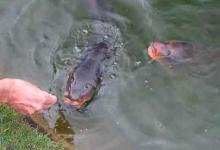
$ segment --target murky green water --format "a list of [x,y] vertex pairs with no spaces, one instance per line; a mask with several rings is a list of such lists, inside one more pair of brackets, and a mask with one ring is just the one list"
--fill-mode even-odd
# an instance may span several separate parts
[[[104,2],[105,13],[112,24],[117,26],[121,33],[122,46],[120,54],[117,58],[116,69],[112,66],[103,81],[103,85],[95,99],[88,107],[87,111],[83,113],[78,112],[65,105],[62,106],[64,116],[75,131],[74,141],[76,149],[85,150],[95,149],[100,150],[112,150],[116,149],[125,150],[218,150],[220,146],[220,87],[219,70],[220,60],[219,56],[220,38],[220,2],[216,0],[133,0],[112,0]],[[84,35],[89,29],[82,22],[88,22],[89,7],[85,10],[85,5],[77,0],[0,0],[0,73],[1,77],[14,77],[29,80],[46,90],[56,85],[57,94],[61,96],[63,83],[66,77],[65,72],[69,72],[67,66],[73,65],[80,60],[81,52],[87,41]],[[171,39],[186,40],[196,43],[205,47],[207,52],[200,65],[177,68],[177,76],[173,76],[156,62],[148,63],[150,59],[146,54],[146,48],[152,40],[169,40]],[[56,117],[49,121],[51,126],[55,126]],[[73,33],[72,40],[69,34]]]

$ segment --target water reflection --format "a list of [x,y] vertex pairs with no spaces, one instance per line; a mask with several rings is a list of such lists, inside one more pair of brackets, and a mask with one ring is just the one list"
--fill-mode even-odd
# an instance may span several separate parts
[[[220,129],[219,97],[220,93],[219,66],[219,31],[219,2],[215,0],[196,0],[192,1],[178,0],[169,1],[165,0],[140,0],[136,1],[130,0],[114,0],[110,1],[103,1],[104,13],[110,22],[116,25],[121,30],[123,43],[122,51],[116,63],[116,70],[110,68],[109,75],[105,78],[99,93],[89,106],[87,111],[83,113],[78,112],[63,104],[61,109],[66,119],[75,131],[75,140],[76,148],[85,150],[96,149],[104,150],[121,149],[131,150],[135,149],[142,150],[150,149],[154,150],[194,150],[219,149]],[[80,34],[72,39],[66,40],[72,29],[79,26],[81,22],[89,19],[82,3],[76,0],[38,0],[1,0],[0,5],[0,20],[1,24],[0,31],[0,68],[1,76],[9,76],[21,78],[32,81],[46,90],[56,83],[58,95],[62,95],[62,87],[66,79],[66,74],[61,71],[69,71],[64,66],[71,65],[80,60],[80,55],[86,42],[82,38],[81,32],[85,34],[86,30],[79,29]],[[160,40],[169,40],[174,39],[191,41],[203,45],[210,54],[216,54],[211,60],[199,66],[188,66],[176,69],[180,76],[172,76],[159,64],[155,62],[149,64],[145,49],[151,41]],[[55,52],[66,42],[68,48],[62,47],[63,51]],[[109,77],[112,73],[116,74],[115,78]],[[54,60],[57,60],[53,68]]]

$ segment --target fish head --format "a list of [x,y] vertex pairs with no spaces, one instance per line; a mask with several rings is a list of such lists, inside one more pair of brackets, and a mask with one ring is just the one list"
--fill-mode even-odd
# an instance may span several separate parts
[[152,42],[148,48],[147,51],[149,56],[154,60],[165,57],[169,57],[170,53],[171,55],[171,51],[170,47],[169,42]]
[[64,102],[73,106],[78,109],[87,106],[87,104],[91,101],[94,96],[96,92],[97,86],[97,82],[91,81],[93,82],[86,80],[78,79],[70,76],[67,82],[65,94],[64,92]]

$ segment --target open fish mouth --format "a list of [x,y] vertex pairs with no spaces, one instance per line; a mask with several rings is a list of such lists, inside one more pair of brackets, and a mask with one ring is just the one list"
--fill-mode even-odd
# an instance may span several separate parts
[[162,58],[166,58],[170,56],[171,54],[170,50],[165,47],[161,48],[163,47],[159,47],[156,45],[165,45],[162,43],[158,43],[152,42],[148,48],[147,50],[148,54],[152,59],[153,60],[161,59]]
[[156,60],[159,56],[158,52],[154,45],[154,42],[152,42],[148,48],[147,50],[149,55],[152,59],[152,60]]
[[69,96],[64,96],[63,100],[64,102],[65,103],[73,106],[78,109],[85,107],[86,107],[87,104],[91,101],[93,96],[85,96],[81,98],[77,99],[74,99],[74,100],[68,97]]
[[95,95],[96,91],[96,88],[92,88],[90,92],[84,95],[80,96],[80,97],[75,99],[71,97],[68,93],[65,94],[63,99],[64,103],[71,105],[74,107],[78,109],[86,107],[92,100]]

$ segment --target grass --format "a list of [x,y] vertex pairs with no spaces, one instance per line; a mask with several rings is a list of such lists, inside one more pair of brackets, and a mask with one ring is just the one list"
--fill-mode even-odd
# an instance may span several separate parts
[[0,105],[0,150],[4,150],[8,149],[13,150],[60,150],[64,149],[62,148],[56,143],[50,140],[50,138],[46,135],[44,135],[40,133],[38,133],[36,129],[32,128],[28,125],[23,122],[20,114],[17,113],[8,107],[3,105]]

